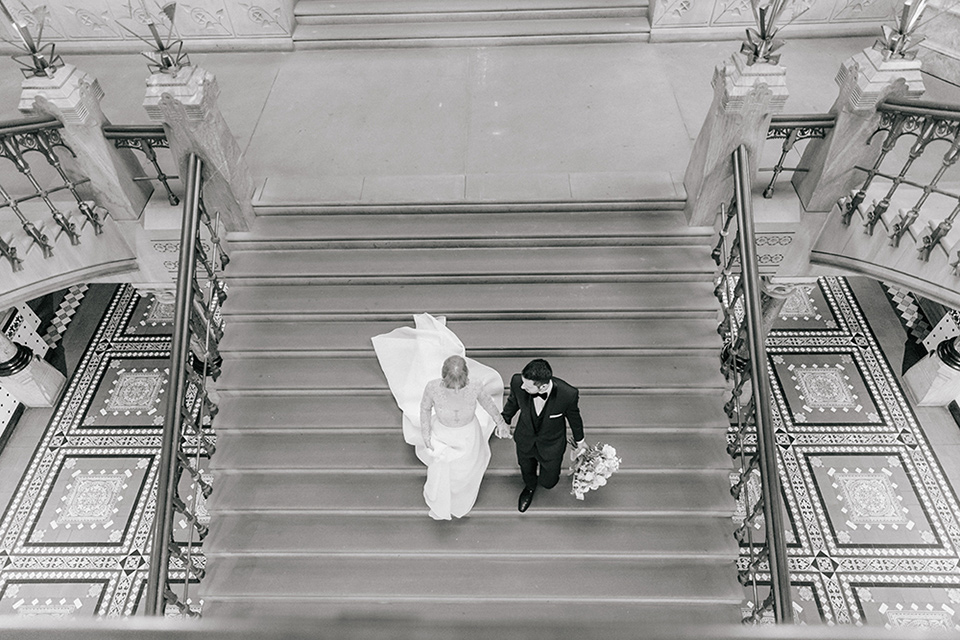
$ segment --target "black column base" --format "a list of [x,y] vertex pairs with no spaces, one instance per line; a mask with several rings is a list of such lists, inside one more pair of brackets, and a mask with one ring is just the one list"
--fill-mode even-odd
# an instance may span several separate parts
[[33,351],[24,345],[18,343],[14,343],[17,347],[17,353],[9,360],[4,362],[0,362],[0,377],[8,377],[16,374],[22,371],[32,362],[33,356]]
[[937,350],[937,355],[946,365],[956,370],[960,371],[960,352],[957,348],[957,338],[949,338],[939,343]]

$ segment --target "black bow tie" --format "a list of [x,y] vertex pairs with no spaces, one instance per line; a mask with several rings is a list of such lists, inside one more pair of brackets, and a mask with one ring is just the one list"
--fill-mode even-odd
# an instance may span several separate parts
[[543,400],[547,400],[548,396],[548,394],[546,393],[540,393],[538,394],[534,394],[534,397],[537,397]]

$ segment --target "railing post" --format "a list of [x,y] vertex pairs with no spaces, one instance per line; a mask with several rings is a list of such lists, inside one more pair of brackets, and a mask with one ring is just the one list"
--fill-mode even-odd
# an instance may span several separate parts
[[204,158],[204,176],[203,199],[208,211],[219,213],[227,231],[242,231],[248,229],[254,217],[251,200],[254,192],[253,178],[236,141],[229,129],[217,104],[219,89],[214,75],[198,67],[184,66],[174,74],[158,72],[148,77],[144,107],[152,120],[163,123],[171,151],[182,171],[186,170],[187,158],[192,152]]
[[[193,259],[181,261],[177,280],[176,313],[171,351],[170,372],[171,382],[167,399],[166,416],[157,481],[157,495],[150,566],[145,607],[147,615],[164,615],[168,572],[173,521],[172,514],[177,478],[174,472],[177,462],[175,458],[181,435],[185,384],[183,373],[188,357],[190,345],[188,330],[191,314],[196,263]],[[202,162],[194,153],[188,157],[184,182],[186,191],[183,202],[183,223],[181,231],[181,255],[195,256],[200,196]]]
[[745,145],[757,158],[766,138],[772,116],[782,111],[788,95],[784,67],[762,62],[747,66],[746,56],[736,52],[728,61],[716,67],[713,79],[714,99],[694,146],[684,178],[684,185],[687,192],[686,218],[690,226],[712,226],[720,204],[729,198],[731,179],[731,155],[740,144]]
[[886,58],[880,51],[868,47],[843,63],[836,77],[840,92],[829,113],[837,115],[835,124],[823,140],[812,140],[806,148],[798,166],[802,171],[795,172],[792,182],[806,211],[830,211],[841,197],[849,194],[851,189],[862,182],[864,173],[854,170],[856,166],[872,166],[879,154],[882,137],[875,138],[869,146],[866,142],[878,127],[880,116],[876,106],[889,97],[919,98],[925,90],[920,71],[920,61],[901,58]]
[[154,189],[149,182],[135,179],[145,177],[141,164],[131,151],[118,149],[103,136],[102,126],[110,123],[99,106],[104,94],[96,78],[68,64],[56,69],[52,77],[32,76],[23,80],[19,110],[29,114],[44,114],[57,118],[63,125],[63,137],[77,158],[64,163],[64,171],[73,178],[89,178],[89,189],[84,185],[78,186],[78,191],[92,191],[91,198],[107,210],[114,220],[138,220]]
[[743,178],[751,175],[748,148],[741,144],[734,153],[734,175],[738,212],[742,276],[747,334],[750,345],[751,384],[753,384],[757,401],[755,419],[757,431],[757,449],[762,479],[762,499],[765,505],[765,528],[773,593],[773,609],[777,621],[783,623],[792,622],[790,585],[776,444],[771,415],[768,366],[762,322],[763,316],[752,205],[751,184]]

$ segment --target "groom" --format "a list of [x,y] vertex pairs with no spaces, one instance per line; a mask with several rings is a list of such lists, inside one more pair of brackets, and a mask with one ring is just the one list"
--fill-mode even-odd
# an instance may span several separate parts
[[559,479],[563,456],[566,446],[566,423],[570,425],[577,449],[584,449],[583,425],[578,404],[579,391],[559,378],[554,378],[549,363],[542,359],[535,359],[527,364],[521,373],[512,375],[509,397],[501,414],[506,423],[510,424],[516,412],[520,413],[513,436],[515,441],[519,465],[525,487],[519,497],[518,508],[520,512],[525,512],[531,504],[534,493],[538,485],[548,489],[556,485]]

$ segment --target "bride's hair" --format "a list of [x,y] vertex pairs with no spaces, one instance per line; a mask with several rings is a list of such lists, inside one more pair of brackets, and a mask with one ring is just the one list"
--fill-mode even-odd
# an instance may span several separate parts
[[466,362],[461,356],[455,355],[447,358],[442,365],[442,379],[445,387],[453,389],[459,389],[465,387],[468,381],[468,370]]

